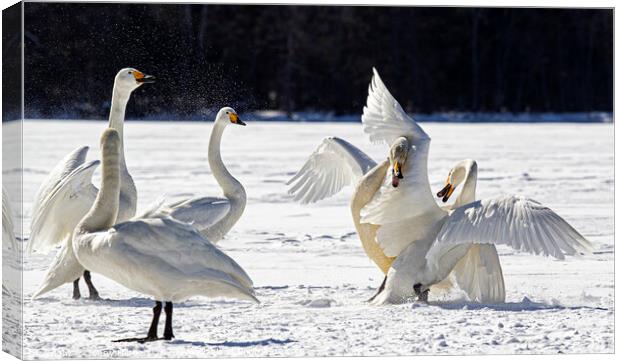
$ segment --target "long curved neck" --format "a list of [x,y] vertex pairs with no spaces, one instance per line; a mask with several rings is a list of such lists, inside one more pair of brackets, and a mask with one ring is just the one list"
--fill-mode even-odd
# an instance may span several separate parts
[[454,204],[453,209],[461,206],[475,201],[475,195],[477,180],[477,168],[474,166],[470,166],[466,168],[466,174],[462,189]]
[[208,153],[208,160],[212,173],[219,185],[222,189],[224,194],[227,198],[233,198],[239,196],[239,192],[244,192],[243,187],[238,180],[233,177],[229,172],[222,161],[220,149],[222,135],[226,126],[224,124],[215,122],[210,138]]
[[217,241],[223,237],[232,227],[242,215],[245,207],[246,199],[245,189],[238,180],[233,177],[229,172],[222,161],[220,149],[222,135],[226,125],[216,121],[212,130],[209,143],[208,156],[209,164],[213,175],[219,185],[222,189],[224,196],[231,202],[231,208],[228,214],[205,232],[207,237],[213,241]]
[[120,163],[122,171],[126,171],[126,167],[124,153],[123,128],[124,124],[126,107],[131,94],[131,92],[126,90],[122,90],[115,86],[114,86],[113,90],[110,113],[109,116],[109,128],[115,129],[118,133],[121,140]]
[[126,107],[132,91],[120,89],[114,85],[111,106],[109,117],[109,128],[113,128],[118,132],[121,142],[119,160],[121,183],[121,188],[120,192],[121,202],[120,211],[118,221],[124,221],[131,218],[135,215],[137,206],[137,191],[133,180],[127,168],[124,151],[124,139],[123,132]]
[[111,227],[115,224],[119,207],[120,183],[120,161],[121,155],[113,153],[111,154],[103,154],[102,175],[101,188],[100,188],[95,201],[92,207],[77,227],[79,233],[88,233],[95,232],[107,229]]
[[361,209],[369,203],[382,184],[386,173],[390,164],[388,161],[384,161],[367,172],[358,183],[352,197],[350,207],[355,227],[357,231],[364,250],[369,258],[381,269],[386,276],[394,259],[387,257],[379,245],[376,241],[376,234],[379,226],[372,224],[359,222],[361,218],[360,213]]

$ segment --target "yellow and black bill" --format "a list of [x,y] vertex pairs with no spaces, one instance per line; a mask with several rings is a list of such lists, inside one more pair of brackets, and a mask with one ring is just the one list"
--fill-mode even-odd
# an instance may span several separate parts
[[455,189],[452,185],[451,183],[447,182],[445,186],[437,193],[437,197],[442,198],[443,203],[447,202],[450,197],[454,191]]
[[240,125],[245,126],[246,124],[241,120],[237,114],[233,113],[229,113],[229,118],[231,122],[231,123]]
[[147,75],[137,70],[132,73],[135,79],[138,83],[154,83],[156,78],[155,77],[151,75]]

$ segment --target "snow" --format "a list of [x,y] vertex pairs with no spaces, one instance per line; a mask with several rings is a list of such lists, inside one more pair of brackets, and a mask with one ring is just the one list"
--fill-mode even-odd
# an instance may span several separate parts
[[[353,227],[348,205],[352,188],[315,205],[303,206],[293,203],[284,185],[326,135],[342,136],[378,160],[387,156],[384,146],[369,144],[358,123],[301,123],[255,122],[245,116],[247,127],[230,126],[224,134],[222,155],[231,172],[245,185],[249,200],[243,217],[219,246],[245,268],[254,281],[260,306],[240,301],[196,297],[175,307],[175,340],[142,345],[110,342],[115,339],[145,335],[154,302],[95,273],[92,278],[105,301],[71,300],[71,285],[62,286],[38,300],[30,300],[54,254],[25,255],[24,274],[25,358],[68,358],[322,356],[353,355],[376,356],[422,354],[578,353],[614,352],[614,339],[613,124],[466,124],[424,123],[424,129],[432,138],[428,174],[433,188],[439,190],[452,165],[463,158],[476,158],[479,167],[478,198],[521,193],[552,208],[595,244],[595,254],[561,261],[519,253],[507,248],[499,248],[506,284],[507,304],[483,305],[466,302],[461,292],[430,296],[430,305],[414,304],[374,307],[365,303],[382,280],[382,274],[365,256]],[[164,193],[171,200],[197,195],[219,195],[219,190],[208,169],[206,149],[212,122],[128,122],[125,127],[127,163],[139,191],[139,212]],[[30,223],[33,197],[42,179],[58,160],[79,145],[91,145],[90,159],[97,157],[99,136],[106,122],[26,121],[24,125],[24,226]],[[18,123],[4,124],[4,131]],[[82,295],[88,293],[82,282]]]

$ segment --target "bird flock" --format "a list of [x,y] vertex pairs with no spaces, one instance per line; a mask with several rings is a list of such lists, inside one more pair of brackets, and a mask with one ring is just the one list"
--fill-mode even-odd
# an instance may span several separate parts
[[[354,186],[350,207],[352,219],[365,253],[386,276],[368,302],[374,305],[428,301],[430,289],[460,288],[473,302],[500,303],[505,301],[504,279],[496,245],[505,245],[520,251],[563,259],[565,255],[590,253],[592,246],[586,239],[555,212],[533,200],[516,195],[476,200],[477,162],[466,158],[449,171],[444,187],[435,194],[431,191],[427,173],[427,164],[431,138],[401,107],[374,69],[362,118],[362,129],[372,142],[386,144],[387,159],[377,163],[357,147],[338,137],[326,137],[287,184],[294,200],[304,204],[316,202],[334,195],[348,185]],[[141,214],[137,214],[137,190],[125,161],[123,130],[126,106],[133,91],[144,84],[155,82],[155,78],[130,67],[119,71],[115,77],[108,126],[100,137],[100,159],[87,162],[88,146],[81,147],[71,152],[54,167],[42,183],[35,197],[30,234],[26,247],[27,253],[58,249],[33,299],[67,283],[73,283],[73,299],[82,298],[78,281],[83,277],[88,287],[90,299],[99,300],[100,296],[91,278],[91,272],[102,275],[136,292],[151,296],[155,302],[152,319],[146,336],[114,340],[120,342],[147,342],[174,338],[172,319],[174,304],[194,296],[225,297],[259,303],[251,278],[239,264],[216,246],[243,215],[247,199],[244,187],[227,169],[220,155],[221,136],[228,125],[246,125],[233,108],[223,107],[216,115],[208,146],[208,165],[223,195],[191,198],[167,204],[163,198]],[[7,195],[3,188],[3,248],[17,250]],[[453,204],[443,207],[436,199],[446,203],[460,185],[462,189]],[[162,308],[166,316],[163,337],[159,337],[158,326]],[[100,166],[103,173],[98,187],[92,183],[93,172]]]

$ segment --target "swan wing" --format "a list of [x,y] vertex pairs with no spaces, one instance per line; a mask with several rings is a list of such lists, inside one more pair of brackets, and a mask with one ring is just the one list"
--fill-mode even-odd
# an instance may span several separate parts
[[210,227],[225,217],[230,212],[231,206],[230,202],[227,198],[211,197],[198,197],[176,202],[169,205],[169,215],[174,218],[183,222],[190,223],[196,228],[201,231]]
[[348,142],[338,137],[326,137],[310,156],[302,167],[286,184],[291,186],[287,193],[294,195],[294,199],[304,204],[316,202],[329,197],[337,193],[346,186],[354,184],[367,172],[377,164],[362,151]]
[[97,194],[97,188],[92,185],[92,176],[100,162],[99,160],[80,164],[67,173],[63,172],[62,178],[58,179],[53,187],[43,193],[44,197],[40,199],[33,213],[30,238],[28,244],[28,252],[35,250],[47,250],[60,242],[73,232],[74,228],[92,206]]
[[459,261],[450,274],[453,283],[466,293],[471,301],[483,303],[501,303],[505,301],[505,290],[503,274],[496,248],[494,244],[476,244],[471,246],[465,256]]
[[8,194],[6,190],[3,185],[2,190],[2,238],[3,248],[8,247],[13,251],[17,253],[18,247],[14,232],[13,218],[13,214],[9,199]]
[[404,111],[399,103],[391,94],[383,82],[375,68],[373,68],[373,76],[368,91],[368,95],[366,105],[363,110],[362,121],[363,131],[368,134],[371,142],[383,142],[390,146],[399,137],[405,136],[412,140],[431,139],[418,124]]
[[446,250],[462,244],[503,244],[520,251],[563,259],[565,255],[574,255],[580,252],[589,252],[593,249],[590,243],[561,217],[550,209],[533,200],[519,196],[506,196],[497,198],[476,201],[457,208],[448,216],[426,258],[431,262],[436,262]]

